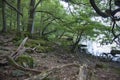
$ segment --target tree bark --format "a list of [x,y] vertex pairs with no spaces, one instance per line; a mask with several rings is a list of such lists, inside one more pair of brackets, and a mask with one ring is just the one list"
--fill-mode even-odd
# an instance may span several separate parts
[[10,31],[12,29],[13,19],[12,20],[13,14],[12,9],[10,9],[10,14],[11,16],[9,26],[10,26],[9,29]]
[[[21,14],[17,13],[17,31],[20,32],[20,15]],[[20,13],[21,11],[20,12],[21,9],[21,5],[20,7],[21,1],[22,0],[17,0],[17,8]]]
[[7,32],[6,19],[5,6],[6,6],[4,0],[2,0],[2,15],[3,25],[2,32]]
[[35,0],[31,0],[30,3],[30,7],[28,15],[29,15],[28,22],[27,31],[31,34],[35,33],[34,32],[34,19],[35,13],[34,8],[35,4]]

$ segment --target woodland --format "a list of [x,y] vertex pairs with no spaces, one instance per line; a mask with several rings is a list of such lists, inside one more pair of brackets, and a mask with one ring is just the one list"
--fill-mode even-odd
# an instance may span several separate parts
[[[119,34],[120,28],[120,0],[0,0],[0,80],[120,80],[120,61],[113,61],[113,57],[118,57],[117,54],[120,54],[120,50],[115,50],[120,47],[120,32]],[[106,45],[110,44],[115,43],[116,45],[110,53],[104,53],[99,56],[95,56],[86,49],[87,45],[82,43],[89,40],[90,41],[97,41],[102,45]]]

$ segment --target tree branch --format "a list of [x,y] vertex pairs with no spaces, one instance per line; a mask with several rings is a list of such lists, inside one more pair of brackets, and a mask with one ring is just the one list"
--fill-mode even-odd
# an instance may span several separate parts
[[33,69],[27,68],[23,68],[25,67],[21,66],[17,63],[15,61],[12,57],[6,56],[7,61],[14,67],[21,70],[26,71],[34,72],[37,73],[41,73],[41,71]]
[[105,18],[109,17],[109,15],[108,15],[104,12],[103,12],[99,9],[95,3],[95,1],[94,0],[90,0],[90,3],[92,7],[93,7],[97,14]]
[[39,0],[37,4],[35,5],[34,10],[35,11],[37,7],[42,0]]
[[21,15],[22,16],[24,15],[18,10],[5,0],[3,1],[15,11]]
[[52,22],[53,21],[56,19],[52,19],[48,24],[47,23],[43,29],[42,33],[43,35],[45,31]]
[[50,34],[57,31],[56,29],[54,30],[53,30],[43,34],[44,35]]
[[50,15],[56,19],[61,20],[59,21],[64,22],[61,18],[57,17],[50,12],[48,11],[39,10],[41,11],[35,11],[38,12],[42,12]]

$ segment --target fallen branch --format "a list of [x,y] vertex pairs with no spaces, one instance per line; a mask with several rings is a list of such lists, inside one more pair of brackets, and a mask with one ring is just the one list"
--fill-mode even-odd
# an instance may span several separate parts
[[27,68],[23,68],[25,67],[21,66],[17,63],[15,61],[12,57],[6,56],[6,58],[9,63],[10,64],[14,67],[21,70],[26,71],[34,72],[37,73],[41,73],[41,71],[33,69]]
[[24,53],[26,49],[24,46],[28,38],[27,36],[21,43],[15,52],[12,54],[11,55],[12,58],[17,59],[20,55]]
[[80,67],[80,65],[75,63],[69,63],[71,64],[67,64],[60,66],[55,67],[42,72],[38,75],[33,76],[27,79],[24,80],[38,80],[36,79],[41,80],[42,80],[49,76],[50,74],[62,68],[66,67],[70,66],[68,67],[73,66]]
[[27,36],[21,43],[15,52],[10,55],[6,54],[8,55],[2,55],[3,58],[0,62],[0,66],[2,66],[7,65],[8,61],[7,62],[6,57],[11,57],[11,58],[16,60],[18,57],[26,51],[26,48],[24,46],[28,38]]

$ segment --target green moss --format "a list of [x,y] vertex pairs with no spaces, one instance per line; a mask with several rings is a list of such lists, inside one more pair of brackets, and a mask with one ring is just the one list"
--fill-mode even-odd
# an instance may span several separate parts
[[32,48],[36,47],[36,51],[39,52],[48,52],[53,50],[51,46],[54,44],[50,44],[52,43],[41,39],[36,40],[30,39],[26,42],[25,46],[27,47],[31,47]]
[[41,46],[46,44],[47,43],[43,40],[39,39],[40,40],[29,39],[25,45],[26,46],[31,47],[35,47],[39,45],[41,45]]
[[42,52],[46,53],[47,52],[53,51],[53,48],[46,46],[41,46],[37,48],[36,47],[36,51],[40,53]]
[[22,55],[18,57],[16,61],[18,64],[24,67],[34,68],[35,66],[35,61],[31,56],[27,55]]

